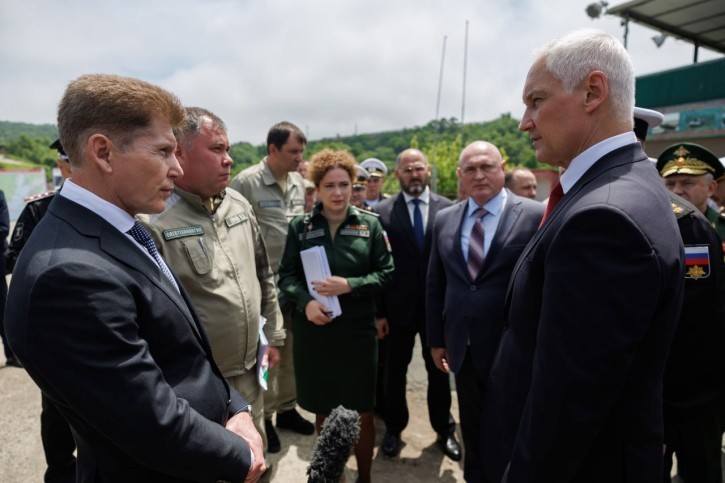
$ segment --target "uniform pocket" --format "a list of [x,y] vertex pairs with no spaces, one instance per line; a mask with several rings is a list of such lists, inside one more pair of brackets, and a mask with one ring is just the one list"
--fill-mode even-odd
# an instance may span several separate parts
[[212,268],[212,260],[209,252],[209,248],[202,237],[185,239],[181,241],[187,256],[197,274],[202,275],[208,274]]

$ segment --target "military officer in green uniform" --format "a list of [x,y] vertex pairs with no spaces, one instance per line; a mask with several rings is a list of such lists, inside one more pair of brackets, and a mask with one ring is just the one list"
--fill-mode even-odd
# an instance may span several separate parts
[[[369,483],[375,435],[373,412],[375,396],[377,353],[377,333],[375,321],[375,295],[392,280],[393,262],[383,229],[376,216],[350,205],[352,186],[356,174],[353,156],[344,151],[324,150],[314,156],[309,167],[309,177],[317,186],[319,202],[312,212],[296,218],[291,222],[280,270],[279,288],[294,302],[296,309],[292,327],[295,339],[294,356],[298,401],[301,407],[316,414],[317,432],[331,410],[340,405],[360,412],[361,432],[355,451],[358,468],[358,482]],[[331,275],[327,278],[307,280],[299,252],[315,247],[322,247],[328,261]],[[331,304],[313,297],[311,292],[323,297],[338,297],[341,315],[333,314]]]
[[[716,191],[718,180],[722,179],[725,174],[725,169],[716,156],[710,151],[704,147],[693,143],[678,143],[667,148],[659,157],[657,163],[657,168],[663,178],[668,189],[689,201],[708,219],[717,232],[721,240],[725,240],[725,214],[720,213],[708,206],[707,201]],[[725,253],[725,244],[722,249]]]

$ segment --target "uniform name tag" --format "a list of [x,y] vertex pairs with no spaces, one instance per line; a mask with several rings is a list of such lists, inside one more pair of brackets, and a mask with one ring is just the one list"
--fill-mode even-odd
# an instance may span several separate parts
[[322,237],[324,236],[324,229],[315,229],[317,230],[312,230],[306,233],[306,235],[302,232],[299,236],[300,242],[304,239],[310,239]]
[[248,220],[248,216],[244,214],[238,214],[227,218],[224,221],[227,227],[230,228],[234,226],[242,223]]
[[282,206],[282,204],[281,200],[260,200],[257,205],[261,208],[272,208],[277,207],[277,208]]
[[340,234],[343,235],[350,236],[369,237],[370,235],[370,231],[368,230],[358,229],[344,228],[340,230]]
[[185,237],[203,235],[205,230],[199,225],[194,226],[183,227],[166,230],[163,231],[163,236],[166,241]]
[[294,199],[291,201],[291,205],[294,206],[304,206],[305,204],[305,203],[304,199]]

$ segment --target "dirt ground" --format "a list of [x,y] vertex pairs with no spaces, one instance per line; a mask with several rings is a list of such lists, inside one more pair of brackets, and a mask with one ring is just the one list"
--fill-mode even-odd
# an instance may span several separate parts
[[[0,433],[0,483],[42,482],[45,464],[39,430],[40,392],[22,368],[0,367],[0,425],[3,429]],[[454,462],[444,456],[435,444],[436,436],[428,421],[425,392],[426,384],[425,370],[418,347],[408,377],[408,402],[411,413],[409,425],[402,435],[404,445],[398,458],[386,458],[376,447],[373,466],[373,481],[377,483],[426,482],[438,482],[449,483],[463,481],[462,463]],[[270,456],[269,460],[273,463],[273,476],[271,481],[275,483],[307,482],[305,473],[311,456],[314,436],[301,436],[285,430],[278,430],[283,447],[281,452]],[[347,482],[353,483],[356,477],[354,458],[351,458],[346,469]],[[377,443],[379,448],[385,429],[382,421],[377,421]],[[458,420],[457,398],[453,389],[453,415]],[[301,412],[308,420],[313,421],[312,414]],[[0,365],[4,365],[4,358],[0,354]]]

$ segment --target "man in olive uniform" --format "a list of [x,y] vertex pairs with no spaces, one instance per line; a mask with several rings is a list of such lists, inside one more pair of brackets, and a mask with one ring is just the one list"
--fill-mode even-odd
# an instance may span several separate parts
[[708,206],[707,201],[716,191],[718,182],[725,174],[725,169],[716,156],[710,151],[704,147],[693,143],[678,143],[667,148],[658,159],[657,168],[663,178],[668,189],[689,201],[708,219],[717,232],[721,240],[725,240],[725,215],[720,213]]
[[[679,476],[685,481],[720,482],[720,440],[717,407],[722,375],[722,368],[719,357],[723,350],[725,294],[725,268],[720,253],[720,239],[706,218],[691,203],[670,191],[670,200],[687,256],[683,305],[664,374],[664,423],[666,450],[664,456],[663,481],[669,482],[673,461],[672,455],[677,452]],[[648,130],[661,124],[665,117],[657,111],[634,107],[634,132],[644,147]]]
[[[41,438],[44,450],[47,467],[44,477],[45,482],[65,483],[76,482],[76,458],[74,454],[76,445],[69,425],[49,398],[41,391]],[[26,205],[20,214],[16,222],[5,257],[5,265],[7,273],[12,273],[19,255],[33,231],[46,212],[57,191],[52,190],[26,198]],[[70,161],[58,139],[48,147],[57,150],[56,164],[59,169],[64,180],[70,177],[71,173]]]
[[371,208],[376,207],[377,203],[390,196],[382,192],[385,177],[388,173],[388,169],[384,162],[376,158],[368,158],[359,165],[366,170],[370,176],[367,183],[365,206]]
[[264,418],[263,389],[258,376],[264,357],[259,352],[261,322],[266,319],[263,331],[269,344],[268,353],[269,366],[274,366],[279,360],[279,349],[285,338],[272,272],[269,266],[265,244],[250,204],[236,191],[226,188],[232,162],[228,152],[230,148],[225,125],[221,119],[204,108],[186,108],[187,120],[183,127],[175,132],[177,143],[176,156],[185,174],[175,184],[174,194],[167,199],[165,211],[159,214],[139,217],[149,230],[159,251],[187,290],[210,339],[214,359],[230,386],[234,387],[252,405],[252,414],[257,431],[264,437]]
[[[305,206],[305,188],[302,177],[297,170],[307,142],[305,135],[297,126],[288,122],[280,122],[270,128],[267,138],[267,156],[257,164],[242,171],[231,181],[230,186],[241,193],[251,204],[267,246],[270,266],[276,277],[284,248],[289,222],[294,216],[303,214]],[[291,325],[291,314],[293,307],[280,296],[279,303],[283,315],[286,332],[285,344],[281,349],[280,362],[274,370],[270,371],[270,389],[265,396],[265,424],[268,441],[268,451],[274,453],[280,451],[281,445],[271,419],[277,411],[277,426],[303,434],[310,435],[314,433],[314,426],[296,411],[296,390],[292,350],[293,344]]]

